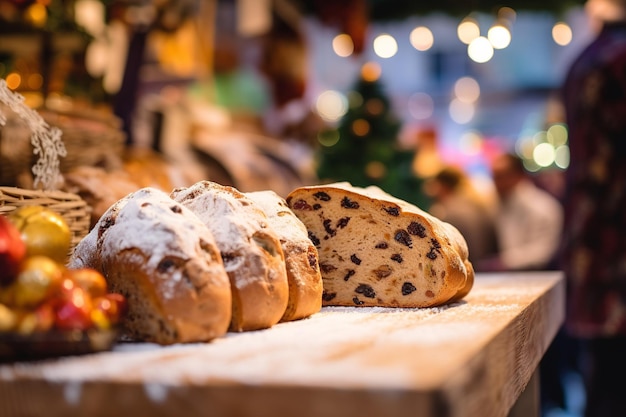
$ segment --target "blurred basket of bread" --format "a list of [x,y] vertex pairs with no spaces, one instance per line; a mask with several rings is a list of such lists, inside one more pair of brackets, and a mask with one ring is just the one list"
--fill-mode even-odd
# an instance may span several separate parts
[[[91,163],[105,159],[110,163],[111,154],[115,156],[118,149],[124,145],[124,134],[102,133],[108,130],[121,130],[108,120],[62,115],[56,112],[37,112],[26,105],[22,96],[10,90],[4,80],[0,79],[0,215],[5,216],[24,206],[42,206],[60,214],[67,223],[72,234],[71,251],[89,231],[91,218],[91,207],[79,195],[59,189],[64,181],[60,169],[70,169],[74,164]],[[96,125],[108,128],[93,128]],[[71,157],[67,160],[63,160],[67,156]],[[76,120],[76,127],[72,126]]]
[[[63,139],[67,154],[59,160],[59,168],[61,173],[66,173],[79,166],[95,166],[107,169],[114,169],[120,166],[125,144],[125,135],[120,127],[121,121],[112,114],[93,109],[59,111],[61,110],[39,109],[39,113],[45,122],[61,130]],[[5,126],[0,126],[0,184],[28,188],[33,188],[31,168],[37,157],[33,151],[28,126],[16,115],[9,112]]]

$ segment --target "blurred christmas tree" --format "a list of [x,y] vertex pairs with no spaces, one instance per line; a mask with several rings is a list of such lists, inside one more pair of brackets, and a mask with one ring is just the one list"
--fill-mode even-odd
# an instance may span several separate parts
[[318,176],[322,182],[339,181],[348,181],[354,185],[364,187],[374,184],[393,196],[423,207],[426,203],[422,190],[422,180],[415,175],[412,168],[414,153],[414,149],[402,149],[399,145],[398,139],[401,123],[393,113],[376,69],[369,68],[365,65],[351,95],[349,108],[336,130],[325,132],[323,142],[318,154]]

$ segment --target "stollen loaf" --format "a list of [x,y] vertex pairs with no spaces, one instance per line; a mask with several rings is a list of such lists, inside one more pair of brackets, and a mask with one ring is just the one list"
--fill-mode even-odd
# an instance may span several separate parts
[[113,204],[99,219],[86,237],[79,242],[68,262],[68,268],[90,267],[99,271],[105,276],[110,291],[123,294],[128,302],[128,311],[122,323],[124,335],[133,340],[165,344],[208,341],[226,334],[231,316],[231,295],[229,279],[225,271],[218,247],[209,229],[189,210],[169,197],[165,192],[152,188],[143,188],[125,196]]
[[215,239],[231,284],[232,300],[232,317],[229,331],[244,331],[268,328],[279,322],[287,308],[289,291],[284,255],[279,238],[270,226],[266,214],[257,204],[234,187],[222,185],[211,181],[200,181],[189,187],[175,188],[169,196],[196,214],[212,233]]
[[323,283],[323,306],[360,306],[427,307],[439,305],[461,299],[471,290],[474,278],[474,271],[468,259],[468,250],[465,240],[457,229],[413,205],[392,196],[375,187],[359,188],[344,181],[330,184],[300,187],[292,191],[286,198],[288,205],[308,229],[309,237],[318,250]]
[[248,197],[255,201],[266,214],[270,226],[278,236],[284,253],[289,289],[289,295],[287,307],[281,319],[284,322],[305,318],[321,310],[322,291],[323,289],[317,250],[308,237],[308,232],[305,226],[301,221],[291,210],[284,199],[271,189],[244,193]]

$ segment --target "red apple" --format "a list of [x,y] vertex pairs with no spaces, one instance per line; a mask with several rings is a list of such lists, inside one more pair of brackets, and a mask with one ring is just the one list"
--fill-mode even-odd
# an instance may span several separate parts
[[111,324],[115,324],[119,322],[125,314],[127,309],[127,305],[125,297],[120,294],[114,293],[109,293],[101,297],[98,297],[93,300],[94,311],[101,311],[107,318]]
[[74,284],[70,279],[64,279],[60,295],[55,302],[55,325],[58,329],[65,330],[85,330],[90,328],[94,324],[91,318],[92,306],[92,302],[91,298],[87,292]]
[[15,225],[5,217],[0,214],[0,286],[5,286],[11,284],[15,278],[19,269],[20,264],[24,258],[26,253],[26,246],[22,239],[19,231]]

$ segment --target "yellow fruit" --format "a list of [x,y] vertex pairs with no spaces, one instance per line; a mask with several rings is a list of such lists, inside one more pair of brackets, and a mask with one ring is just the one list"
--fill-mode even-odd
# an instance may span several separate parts
[[68,277],[74,281],[76,285],[86,291],[91,297],[99,297],[105,295],[107,292],[107,283],[103,275],[97,270],[90,268],[80,268],[76,269],[67,269],[65,273],[67,277]]
[[11,222],[17,227],[26,246],[26,257],[41,255],[46,256],[60,263],[65,264],[71,245],[72,234],[66,221],[61,215],[43,206],[24,206],[12,212],[8,217]]
[[13,330],[17,322],[17,317],[14,311],[10,309],[6,306],[4,304],[0,304],[0,332],[8,332]]
[[63,267],[53,260],[44,256],[34,256],[26,259],[23,263],[14,283],[6,289],[10,292],[10,299],[11,305],[21,308],[32,308],[37,306],[60,289],[63,278]]

